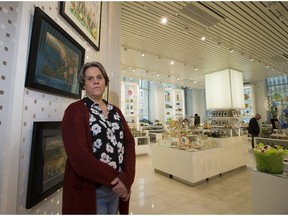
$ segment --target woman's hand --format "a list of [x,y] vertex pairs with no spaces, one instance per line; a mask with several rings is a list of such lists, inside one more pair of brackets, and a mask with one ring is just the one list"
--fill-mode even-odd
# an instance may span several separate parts
[[[119,197],[123,198],[127,196],[129,194],[127,189],[126,187],[121,180],[117,177],[111,182],[112,186],[112,191],[116,193]],[[130,198],[130,195],[129,196]]]

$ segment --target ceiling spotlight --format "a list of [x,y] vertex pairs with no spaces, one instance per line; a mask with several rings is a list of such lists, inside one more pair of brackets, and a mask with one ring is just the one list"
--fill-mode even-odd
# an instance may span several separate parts
[[158,73],[157,76],[158,77],[161,75]]
[[199,69],[196,67],[193,69],[196,71]]
[[233,53],[235,51],[231,48],[229,49],[230,53]]
[[141,55],[143,57],[146,55],[142,52]]
[[248,59],[252,62],[254,59],[252,58]]
[[284,20],[284,17],[281,13],[279,16],[280,17],[278,17],[281,22],[285,21]]
[[178,82],[180,79],[178,76],[177,78]]
[[203,35],[201,38],[202,41],[205,41],[206,37]]
[[269,65],[265,65],[265,68],[269,68]]
[[174,61],[171,61],[170,64],[173,65],[174,63]]
[[131,70],[134,72],[137,70],[133,69]]
[[179,15],[176,11],[175,16],[177,17]]
[[195,80],[194,83],[195,84],[198,82]]
[[133,80],[132,76],[130,79],[131,80]]
[[162,25],[163,24],[166,24],[167,22],[167,18],[165,17],[164,16],[161,20]]

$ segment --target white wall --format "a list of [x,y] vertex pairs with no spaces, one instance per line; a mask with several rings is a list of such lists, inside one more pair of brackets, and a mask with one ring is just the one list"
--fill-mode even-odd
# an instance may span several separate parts
[[32,28],[32,23],[35,6],[39,6],[67,32],[79,43],[86,49],[85,61],[97,60],[103,63],[111,79],[111,87],[113,94],[109,101],[116,105],[120,105],[120,79],[119,50],[120,44],[119,40],[120,36],[119,28],[120,24],[120,3],[102,2],[102,10],[100,52],[96,52],[59,14],[59,2],[42,1],[40,2],[0,2],[1,9],[0,14],[1,31],[0,32],[0,47],[1,51],[0,62],[0,135],[1,139],[0,152],[0,214],[61,214],[62,191],[60,190],[52,195],[29,210],[25,209],[29,168],[33,121],[61,121],[65,108],[75,100],[68,98],[59,96],[44,92],[24,88],[30,41],[30,36]]

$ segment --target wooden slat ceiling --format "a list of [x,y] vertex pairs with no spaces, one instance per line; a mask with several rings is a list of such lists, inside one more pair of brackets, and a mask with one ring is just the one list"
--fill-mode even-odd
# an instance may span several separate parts
[[[136,1],[121,2],[121,40],[122,50],[121,59],[123,76],[134,77],[152,80],[159,80],[194,88],[204,88],[204,74],[227,68],[233,68],[243,72],[244,82],[262,80],[267,77],[283,75],[288,71],[288,2],[231,1],[215,2],[161,1],[157,2],[147,1],[142,2]],[[160,23],[161,17],[169,18],[166,25]],[[206,38],[205,42],[200,39],[204,34]],[[168,64],[171,60],[175,61],[174,65]],[[141,57],[140,52],[145,53],[145,57]]]

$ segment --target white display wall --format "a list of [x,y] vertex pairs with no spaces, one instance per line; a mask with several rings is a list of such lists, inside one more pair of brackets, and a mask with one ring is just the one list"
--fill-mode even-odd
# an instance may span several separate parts
[[[120,21],[120,4],[114,3],[102,2],[102,9],[100,52],[96,52],[59,14],[59,2],[46,2],[0,2],[0,20],[1,24],[0,39],[0,133],[1,140],[0,151],[0,214],[61,214],[61,210],[62,190],[61,189],[33,207],[29,210],[25,209],[29,168],[33,121],[61,121],[65,109],[74,99],[53,95],[49,93],[24,88],[29,49],[34,7],[38,6],[48,14],[53,19],[79,43],[86,49],[85,61],[97,60],[104,64],[111,79],[112,90],[115,98],[120,98],[120,80],[114,78],[120,76],[119,71],[114,68],[120,68],[119,63],[119,53],[112,54],[113,46],[116,50],[120,50],[119,36],[120,32],[113,31],[119,29]],[[109,101],[113,100],[113,95]],[[109,73],[113,70],[112,74]]]

